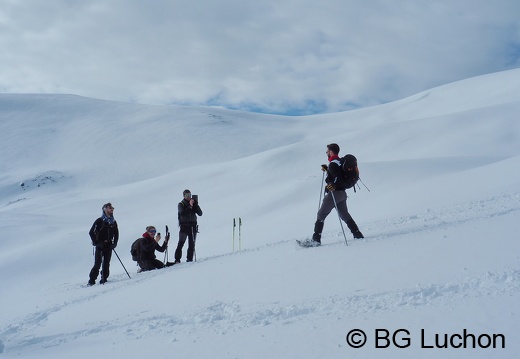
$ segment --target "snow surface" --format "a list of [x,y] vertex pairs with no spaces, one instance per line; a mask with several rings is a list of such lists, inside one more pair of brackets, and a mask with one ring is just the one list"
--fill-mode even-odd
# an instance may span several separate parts
[[[0,229],[3,235],[0,245],[0,358],[141,358],[146,357],[225,358],[518,358],[520,354],[520,223],[520,69],[455,82],[389,104],[342,113],[301,117],[286,117],[209,108],[150,106],[96,100],[69,95],[0,95]],[[197,244],[197,262],[139,274],[129,255],[130,244],[143,233],[146,225],[170,226],[174,245],[177,231],[176,206],[185,187],[198,194],[203,212]],[[348,233],[346,246],[335,210],[327,219],[321,248],[299,248],[294,241],[311,235],[318,205],[326,143],[340,143],[343,152],[357,155],[364,184],[356,193],[349,189],[348,208],[367,238],[354,241]],[[131,276],[130,280],[114,255],[108,284],[85,287],[93,260],[88,231],[107,200],[113,202],[121,236],[117,251]],[[462,334],[464,330],[477,336],[501,334],[505,339],[505,348],[498,342],[497,348],[422,348],[435,343],[435,336]],[[364,348],[353,349],[345,339],[352,329],[364,329],[368,338]],[[241,251],[233,251],[232,220],[242,218]],[[407,336],[412,342],[404,349],[375,338],[383,329],[396,333],[396,344],[404,345]]]

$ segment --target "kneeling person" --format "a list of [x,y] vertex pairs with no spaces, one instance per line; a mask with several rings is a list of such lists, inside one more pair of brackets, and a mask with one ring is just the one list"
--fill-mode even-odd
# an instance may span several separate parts
[[166,266],[170,266],[175,264],[171,262],[167,262],[166,265],[162,262],[156,258],[155,251],[163,252],[167,249],[168,245],[169,237],[168,233],[161,247],[159,244],[161,237],[160,233],[157,233],[155,226],[147,226],[146,230],[140,243],[140,251],[139,258],[137,262],[142,271],[146,271],[163,268]]

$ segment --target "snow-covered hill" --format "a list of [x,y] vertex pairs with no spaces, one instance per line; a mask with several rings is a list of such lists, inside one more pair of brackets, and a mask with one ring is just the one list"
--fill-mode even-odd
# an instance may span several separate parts
[[[37,358],[93,357],[136,358],[154,355],[187,358],[376,358],[515,358],[519,356],[520,266],[519,228],[520,192],[520,69],[447,84],[393,103],[342,113],[301,117],[284,117],[211,108],[165,107],[110,102],[65,95],[0,95],[0,233],[0,278],[1,282],[0,357]],[[176,239],[176,205],[186,187],[199,196],[204,215],[199,219],[200,233],[197,242],[197,262],[138,275],[129,253],[130,243],[142,234],[146,225],[169,225]],[[294,241],[311,235],[319,200],[326,143],[339,143],[343,153],[354,153],[358,158],[363,182],[369,187],[349,192],[348,208],[367,238],[345,242],[335,211],[326,220],[322,248],[301,249]],[[85,288],[93,259],[88,231],[107,200],[113,203],[121,234],[117,252],[131,275],[130,280],[115,256],[112,260],[109,284]],[[429,348],[464,330],[477,338],[477,347],[495,335],[498,348]],[[352,349],[345,338],[353,329],[362,329],[368,337],[364,348]],[[242,218],[242,251],[233,251],[232,220]],[[384,347],[383,333],[399,331],[395,343],[408,348]]]

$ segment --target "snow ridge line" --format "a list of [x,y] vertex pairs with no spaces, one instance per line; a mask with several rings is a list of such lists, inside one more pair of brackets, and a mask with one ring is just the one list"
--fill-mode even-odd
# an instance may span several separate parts
[[[367,235],[366,239],[356,240],[348,238],[350,244],[355,243],[360,243],[377,240],[382,240],[399,236],[409,235],[434,229],[447,228],[470,222],[477,221],[497,216],[508,215],[520,211],[520,193],[506,193],[491,198],[468,202],[434,210],[429,209],[424,212],[413,215],[363,224],[363,230],[367,229],[364,233],[380,232],[387,227],[387,232],[373,236]],[[171,267],[164,270],[142,273],[137,276],[133,274],[131,281],[126,279],[126,274],[111,276],[114,280],[106,290],[95,292],[94,296],[98,296],[109,290],[114,290],[114,285],[121,287],[135,284],[150,277],[170,273]],[[294,238],[268,243],[255,247],[243,249],[239,251],[214,255],[198,259],[199,263],[232,256],[253,253],[268,248],[289,244],[294,245],[295,240],[300,238]],[[342,232],[327,232],[323,234],[342,238],[336,242],[325,243],[321,246],[344,245]],[[65,284],[61,286],[67,290],[77,287],[76,284]],[[174,265],[173,270],[188,269],[187,263],[177,268]],[[90,300],[91,296],[84,300]]]
[[[347,238],[349,243],[356,242],[365,242],[375,240],[381,240],[399,236],[408,235],[435,229],[452,227],[469,222],[477,221],[498,216],[506,215],[520,211],[520,193],[506,193],[491,198],[459,204],[434,210],[428,209],[424,212],[408,216],[403,216],[386,220],[366,223],[362,224],[363,233],[367,234],[365,239],[357,239]],[[241,251],[231,252],[209,256],[198,259],[198,262],[202,262],[237,255],[242,255],[259,251],[263,249],[294,243],[296,239],[302,239],[304,238],[296,238],[287,239],[260,245],[256,247],[242,249]],[[328,231],[330,232],[324,232],[324,236],[331,235],[343,238],[336,243],[325,243],[321,246],[344,244],[343,233],[339,232]],[[374,236],[368,235],[375,232],[381,232]],[[383,229],[385,228],[389,229],[385,232]],[[351,236],[348,232],[346,236]]]
[[505,294],[514,295],[520,293],[520,269],[512,269],[498,273],[489,272],[457,282],[423,285],[412,288],[369,294],[338,295],[299,302],[295,304],[255,303],[244,305],[236,301],[227,302],[217,301],[208,306],[199,308],[187,313],[174,315],[170,314],[147,316],[147,312],[129,314],[125,317],[109,323],[104,321],[89,323],[86,328],[63,333],[57,333],[50,335],[33,335],[29,332],[38,330],[49,315],[67,306],[66,304],[32,314],[24,319],[19,325],[11,326],[0,333],[0,340],[6,352],[17,353],[42,349],[64,344],[85,337],[116,331],[123,333],[131,340],[147,337],[150,332],[159,332],[163,335],[170,337],[178,332],[190,335],[198,332],[200,328],[209,329],[218,335],[244,330],[251,327],[275,325],[279,326],[288,325],[297,321],[307,321],[312,322],[325,317],[335,320],[343,320],[356,317],[416,308],[424,306],[435,306],[458,303],[469,298],[492,298]]

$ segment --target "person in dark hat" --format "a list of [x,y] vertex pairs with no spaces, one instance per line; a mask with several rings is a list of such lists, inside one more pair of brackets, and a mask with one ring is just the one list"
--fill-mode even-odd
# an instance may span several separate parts
[[167,249],[170,236],[169,232],[166,234],[165,239],[162,245],[158,245],[161,239],[161,234],[157,232],[155,226],[148,226],[145,231],[139,244],[140,248],[139,258],[137,261],[140,268],[139,272],[152,270],[159,269],[170,266],[174,264],[173,262],[168,262],[165,264],[156,258],[155,251],[163,252]]
[[116,248],[119,236],[117,223],[113,215],[114,209],[111,203],[105,203],[102,208],[102,214],[93,224],[89,232],[92,244],[95,248],[94,257],[94,265],[90,271],[88,284],[89,286],[94,285],[99,273],[100,268],[102,267],[100,284],[106,283],[110,273],[109,269],[112,252],[112,250]]
[[198,230],[197,221],[197,215],[202,216],[202,211],[197,201],[192,196],[190,190],[187,189],[183,191],[183,199],[178,205],[179,235],[179,239],[175,254],[175,263],[180,263],[182,255],[182,250],[187,238],[188,240],[188,247],[186,261],[192,263],[195,251],[195,241]]

